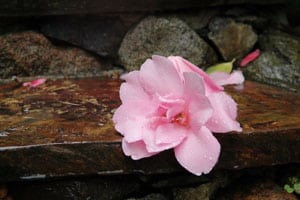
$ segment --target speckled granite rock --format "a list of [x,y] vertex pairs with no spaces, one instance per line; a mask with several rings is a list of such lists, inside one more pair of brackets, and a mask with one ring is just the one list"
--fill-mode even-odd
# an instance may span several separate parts
[[289,34],[277,31],[273,31],[269,33],[264,34],[259,37],[259,43],[262,49],[262,53],[259,58],[244,69],[244,72],[247,78],[261,82],[277,86],[300,92],[300,38]]
[[216,46],[224,59],[224,60],[229,61],[235,58],[240,58],[246,55],[253,47],[257,40],[257,36],[250,25],[248,25],[241,23],[237,23],[231,19],[227,18],[215,18],[209,25],[210,32],[208,35],[209,39],[213,41]]
[[19,76],[49,75],[75,75],[88,73],[97,74],[103,67],[102,62],[90,54],[78,48],[69,48],[55,46],[45,37],[37,32],[27,31],[25,32],[5,34],[0,36],[0,78],[8,78],[14,75]]
[[189,60],[193,63],[199,66],[207,66],[217,61],[216,55],[212,48],[202,39],[185,23],[181,20],[175,17],[157,17],[151,16],[144,19],[133,29],[128,32],[124,38],[118,53],[121,64],[129,71],[139,69],[142,63],[148,58],[155,54],[164,56],[179,55]]

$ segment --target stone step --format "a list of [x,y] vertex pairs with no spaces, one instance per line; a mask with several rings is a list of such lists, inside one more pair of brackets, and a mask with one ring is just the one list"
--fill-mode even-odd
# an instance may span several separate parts
[[[119,80],[91,78],[72,80],[49,80],[44,84],[36,88],[26,88],[17,83],[11,83],[0,85],[0,182],[78,175],[107,174],[125,174],[138,173],[151,174],[168,173],[184,171],[176,161],[172,151],[167,151],[155,156],[137,161],[132,160],[123,154],[120,143],[122,137],[115,131],[111,118],[114,110],[120,103],[118,92],[120,84]],[[300,95],[262,84],[246,81],[243,87],[232,86],[226,87],[226,91],[231,94],[238,104],[238,120],[244,129],[242,133],[215,134],[222,147],[222,152],[216,169],[239,169],[251,167],[268,166],[289,163],[300,163]]]
[[38,0],[40,1],[33,0],[19,1],[15,0],[11,1],[5,0],[1,0],[0,5],[0,16],[36,16],[59,15],[89,14],[97,14],[121,12],[145,12],[170,10],[187,9],[203,8],[203,7],[223,5],[233,5],[251,3],[249,4],[267,5],[289,2],[286,0],[234,0],[195,0],[182,1],[180,0],[142,0],[144,1],[136,0],[112,0],[108,1],[104,0],[88,0],[84,1],[80,0],[74,0],[70,1],[64,0]]

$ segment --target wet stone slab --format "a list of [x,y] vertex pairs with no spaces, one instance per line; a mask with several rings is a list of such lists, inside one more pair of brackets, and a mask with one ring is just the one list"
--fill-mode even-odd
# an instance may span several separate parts
[[[134,161],[123,155],[121,148],[121,137],[114,129],[111,119],[114,110],[120,103],[118,92],[121,82],[117,80],[93,78],[88,79],[68,80],[48,80],[45,84],[35,88],[25,88],[17,83],[11,83],[4,85],[0,85],[0,182],[16,180],[27,180],[78,175],[113,174],[129,174],[136,173],[153,174],[179,172],[183,170],[176,161],[171,150],[150,158]],[[300,95],[257,83],[246,81],[243,87],[231,86],[225,89],[238,102],[238,120],[244,129],[242,133],[215,134],[222,146],[222,154],[215,169],[238,169],[250,167],[263,166],[300,162]]]

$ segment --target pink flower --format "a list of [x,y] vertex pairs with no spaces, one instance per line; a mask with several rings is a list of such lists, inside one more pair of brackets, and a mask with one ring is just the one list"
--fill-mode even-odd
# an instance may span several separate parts
[[243,67],[244,67],[249,63],[253,61],[258,58],[260,54],[260,50],[258,49],[256,49],[256,50],[247,55],[245,58],[244,57],[240,63],[240,66]]
[[222,133],[232,131],[241,131],[241,127],[236,120],[237,114],[237,106],[233,99],[224,92],[222,86],[218,85],[204,72],[196,66],[180,57],[171,57],[153,56],[152,59],[148,59],[141,67],[140,71],[134,71],[127,74],[122,77],[126,82],[122,83],[120,90],[120,96],[122,103],[113,116],[113,120],[117,131],[124,136],[122,140],[122,147],[125,154],[135,160],[151,156],[168,149],[174,149],[175,156],[179,163],[186,169],[192,173],[199,175],[210,172],[217,162],[220,152],[220,145],[216,138],[213,136],[212,132],[218,132]]
[[23,85],[25,87],[36,87],[40,85],[45,83],[47,79],[43,78],[39,78],[39,79],[34,80],[30,82],[24,82]]

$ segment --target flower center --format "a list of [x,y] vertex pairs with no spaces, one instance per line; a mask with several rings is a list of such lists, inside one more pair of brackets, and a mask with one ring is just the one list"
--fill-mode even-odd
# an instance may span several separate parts
[[175,116],[171,119],[171,123],[175,123],[182,126],[188,126],[189,122],[188,115],[187,115],[183,112],[181,113],[180,113]]

